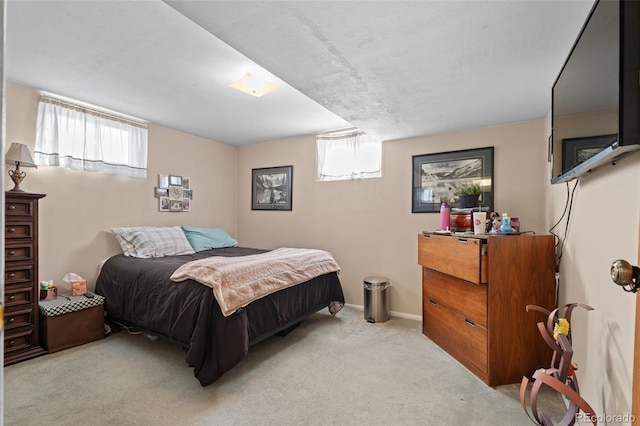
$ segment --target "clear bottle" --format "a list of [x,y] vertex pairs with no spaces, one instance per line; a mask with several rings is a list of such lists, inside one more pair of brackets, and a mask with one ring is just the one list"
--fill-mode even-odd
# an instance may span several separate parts
[[446,231],[450,230],[450,217],[451,209],[448,203],[448,198],[443,198],[440,211],[440,230]]

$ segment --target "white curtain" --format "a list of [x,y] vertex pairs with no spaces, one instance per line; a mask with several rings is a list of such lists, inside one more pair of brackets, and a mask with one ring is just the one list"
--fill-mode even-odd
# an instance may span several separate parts
[[318,180],[323,181],[358,179],[376,177],[381,177],[382,149],[381,141],[360,131],[354,131],[343,134],[336,133],[317,135]]
[[147,178],[147,144],[148,132],[145,124],[42,95],[38,106],[37,129],[35,151],[35,161],[38,165],[62,167],[71,169],[122,175],[140,178]]

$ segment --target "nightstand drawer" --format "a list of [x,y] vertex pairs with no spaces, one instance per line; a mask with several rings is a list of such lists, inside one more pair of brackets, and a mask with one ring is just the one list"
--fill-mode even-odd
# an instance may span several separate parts
[[33,244],[30,243],[14,244],[7,243],[5,246],[5,262],[29,261],[33,260]]
[[34,202],[30,200],[17,200],[13,199],[11,200],[6,200],[5,209],[5,213],[6,217],[17,217],[34,218]]
[[487,320],[487,285],[468,282],[438,272],[423,268],[423,293],[426,299],[435,301],[439,304],[446,307],[468,319],[486,328]]
[[33,309],[31,304],[25,306],[27,307],[18,307],[13,309],[9,308],[5,312],[5,331],[7,332],[10,330],[20,327],[31,325],[33,322]]
[[478,238],[450,236],[429,234],[418,236],[418,262],[421,266],[474,283],[487,283],[487,269],[486,240]]

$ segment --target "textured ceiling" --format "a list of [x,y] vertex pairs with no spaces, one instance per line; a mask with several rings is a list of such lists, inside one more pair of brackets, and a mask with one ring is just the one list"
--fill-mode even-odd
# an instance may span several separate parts
[[[6,76],[9,81],[81,100],[224,143],[239,145],[256,143],[353,125],[387,140],[539,118],[550,110],[550,88],[594,1],[590,0],[556,1],[221,1],[9,1],[7,8]],[[273,93],[256,99],[227,87],[247,71],[279,84]]]

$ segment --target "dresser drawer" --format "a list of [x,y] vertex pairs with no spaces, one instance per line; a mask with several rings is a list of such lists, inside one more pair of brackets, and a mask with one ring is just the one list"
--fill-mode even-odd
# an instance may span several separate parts
[[7,199],[5,205],[5,216],[8,218],[13,217],[34,218],[34,202],[31,200],[25,200]]
[[5,224],[5,230],[4,234],[6,240],[17,239],[33,239],[34,235],[33,230],[33,222],[23,221],[7,221]]
[[33,259],[33,244],[29,243],[21,243],[17,244],[13,243],[7,243],[5,246],[5,262],[32,261]]
[[19,329],[9,332],[8,330],[5,334],[4,343],[4,348],[5,354],[9,354],[12,352],[30,348],[34,345],[35,337],[32,326],[24,328]]
[[5,288],[4,303],[6,308],[23,305],[32,306],[35,299],[33,295],[34,294],[34,290],[32,286],[15,285],[13,286],[6,286]]
[[10,285],[10,284],[29,283],[33,284],[33,264],[25,264],[15,265],[11,263],[7,263],[5,266],[5,284]]
[[427,301],[434,301],[470,320],[474,323],[486,328],[487,320],[487,284],[478,284],[458,279],[438,272],[423,268],[423,294]]
[[27,307],[8,308],[5,312],[5,331],[7,332],[10,330],[20,327],[31,325],[33,324],[33,308],[31,304],[25,306]]
[[423,305],[423,333],[469,369],[486,383],[488,379],[487,342],[487,333],[486,329],[477,324],[472,324],[462,316],[437,303],[432,303],[426,298]]
[[418,263],[424,267],[474,283],[487,283],[487,268],[486,239],[427,234],[418,236]]

